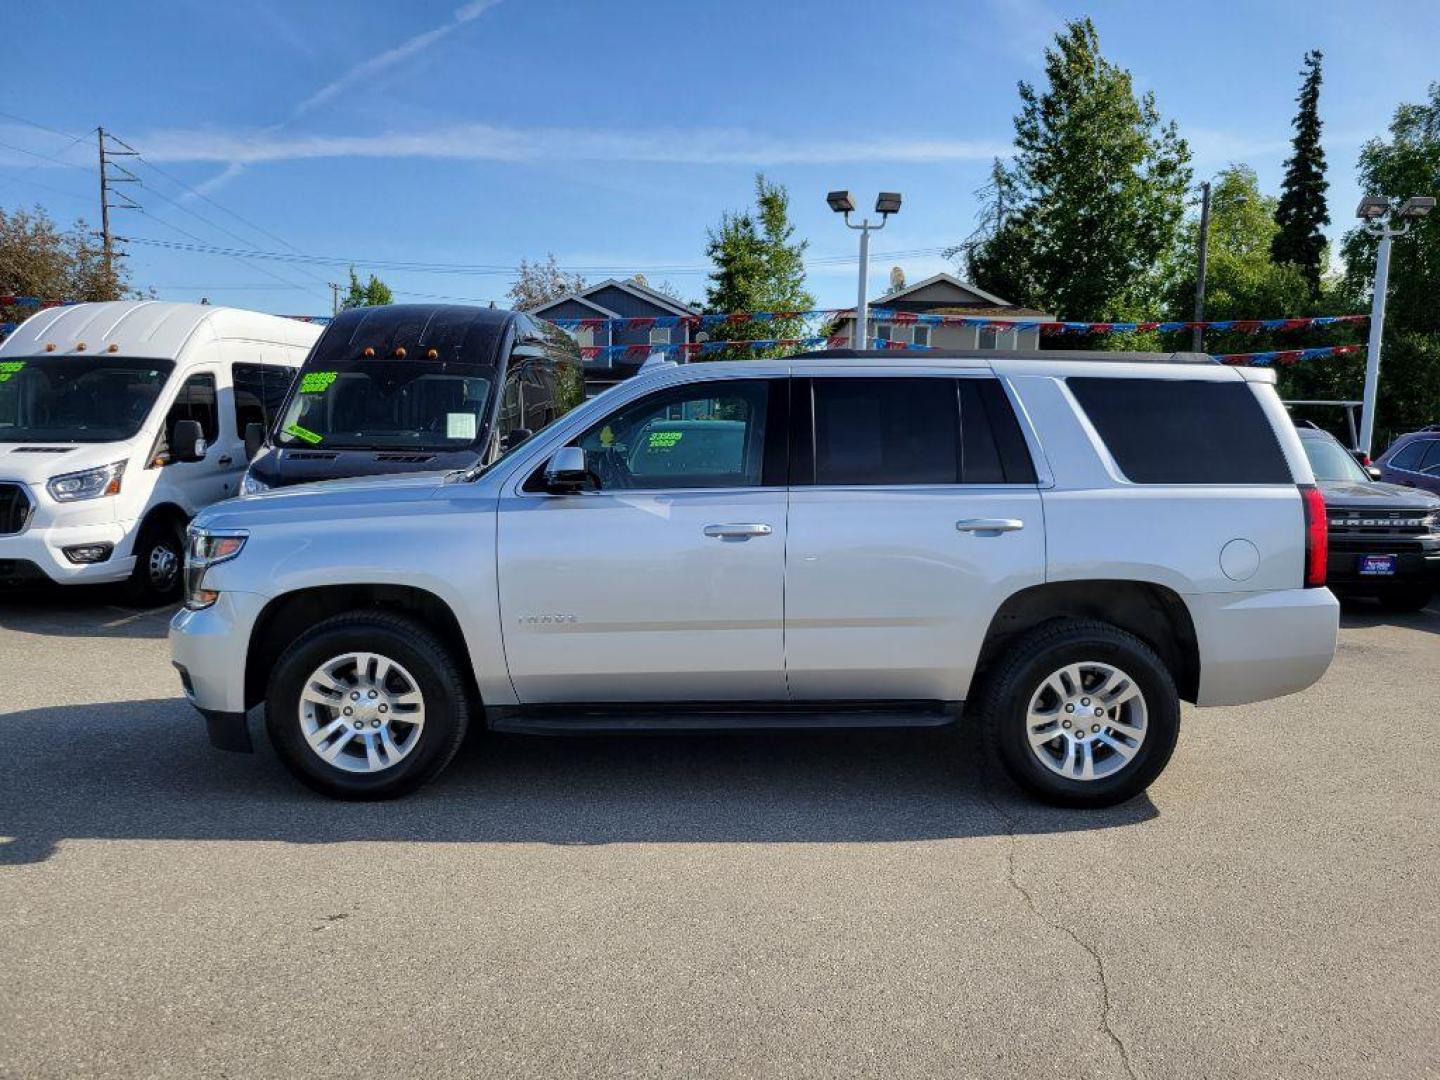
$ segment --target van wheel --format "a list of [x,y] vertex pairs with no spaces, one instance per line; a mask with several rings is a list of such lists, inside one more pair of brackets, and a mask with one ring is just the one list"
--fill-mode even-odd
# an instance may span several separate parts
[[268,734],[285,766],[304,784],[330,797],[360,800],[393,798],[414,790],[438,775],[452,759],[465,735],[470,710],[465,681],[449,649],[418,622],[380,610],[342,614],[319,623],[285,648],[272,672],[265,701]]
[[1180,709],[1174,679],[1154,651],[1133,635],[1098,620],[1066,619],[1049,623],[1024,635],[1007,650],[982,694],[982,716],[988,745],[1010,775],[1027,792],[1047,803],[1073,807],[1101,807],[1120,803],[1142,792],[1160,775],[1170,758],[1178,737]]
[[145,524],[133,548],[136,561],[126,588],[129,600],[138,606],[155,607],[171,604],[179,599],[182,586],[184,543],[183,533],[171,523],[161,520]]

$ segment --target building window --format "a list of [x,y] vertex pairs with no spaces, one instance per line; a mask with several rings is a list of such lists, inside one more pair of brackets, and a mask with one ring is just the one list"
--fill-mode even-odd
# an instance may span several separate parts
[[931,344],[932,326],[917,324],[913,328],[913,345],[927,347]]
[[663,328],[657,327],[651,329],[649,335],[649,342],[652,346],[657,345],[669,345],[672,341],[672,332],[670,328]]
[[581,348],[593,347],[595,343],[594,338],[594,329],[591,327],[579,327],[572,331],[574,337]]

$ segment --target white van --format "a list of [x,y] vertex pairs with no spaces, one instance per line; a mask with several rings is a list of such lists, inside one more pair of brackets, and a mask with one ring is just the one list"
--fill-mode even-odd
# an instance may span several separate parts
[[268,424],[284,400],[295,372],[322,329],[298,320],[206,305],[140,301],[79,304],[42,310],[21,324],[0,346],[0,584],[49,579],[58,583],[130,582],[137,601],[159,604],[179,597],[185,525],[202,507],[237,494],[247,463],[242,436],[248,423]]

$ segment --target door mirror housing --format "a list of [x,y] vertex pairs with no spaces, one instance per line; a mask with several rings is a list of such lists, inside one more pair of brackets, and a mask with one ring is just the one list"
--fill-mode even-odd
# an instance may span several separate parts
[[576,446],[561,447],[550,459],[545,468],[545,482],[548,490],[559,493],[572,493],[581,491],[593,485],[593,474],[589,470],[584,449]]
[[534,432],[530,428],[520,427],[507,432],[500,440],[500,449],[502,453],[507,453],[533,436]]
[[244,434],[244,447],[247,460],[252,460],[260,453],[265,441],[265,429],[262,424],[255,422],[246,423]]
[[206,454],[207,445],[200,422],[193,420],[180,420],[175,423],[170,440],[170,454],[172,462],[197,462],[203,460]]

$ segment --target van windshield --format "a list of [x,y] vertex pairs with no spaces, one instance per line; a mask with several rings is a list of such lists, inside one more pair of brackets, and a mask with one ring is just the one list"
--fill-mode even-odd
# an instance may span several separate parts
[[493,366],[462,362],[364,359],[350,362],[324,364],[324,369],[304,367],[299,376],[287,408],[276,429],[275,442],[286,447],[458,450],[477,445],[483,436],[495,377]]
[[127,359],[109,355],[0,358],[0,443],[66,442],[95,443],[126,440],[139,432],[173,370],[173,361],[162,359]]

